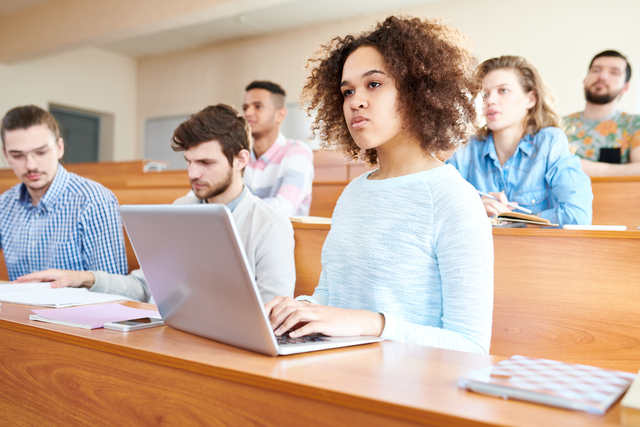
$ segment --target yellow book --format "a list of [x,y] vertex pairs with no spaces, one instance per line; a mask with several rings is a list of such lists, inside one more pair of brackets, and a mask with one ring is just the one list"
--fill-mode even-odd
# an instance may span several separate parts
[[515,212],[504,212],[497,215],[496,219],[499,225],[506,222],[517,223],[523,223],[542,226],[549,226],[558,227],[560,224],[553,224],[548,220],[540,217],[536,215],[527,214]]

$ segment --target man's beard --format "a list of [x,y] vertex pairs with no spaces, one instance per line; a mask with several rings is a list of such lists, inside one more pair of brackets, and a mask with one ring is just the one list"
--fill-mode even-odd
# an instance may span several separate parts
[[587,88],[584,89],[585,97],[587,101],[593,104],[600,105],[604,105],[609,103],[616,99],[621,93],[622,89],[614,94],[610,92],[600,95],[595,94]]
[[214,186],[210,188],[208,192],[203,195],[199,195],[197,191],[192,188],[197,198],[206,200],[217,196],[225,192],[229,188],[232,183],[233,179],[233,169],[229,168],[228,174],[223,180],[213,184]]

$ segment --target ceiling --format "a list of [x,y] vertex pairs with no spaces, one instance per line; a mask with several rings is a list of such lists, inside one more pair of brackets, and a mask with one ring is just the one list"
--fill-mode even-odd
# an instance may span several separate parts
[[180,25],[151,32],[147,34],[130,37],[100,45],[104,48],[135,57],[159,54],[240,38],[260,35],[327,22],[340,20],[390,11],[399,12],[408,7],[442,0],[315,0],[287,0],[279,2],[246,2],[243,10],[239,8],[230,8],[226,15],[188,25]]

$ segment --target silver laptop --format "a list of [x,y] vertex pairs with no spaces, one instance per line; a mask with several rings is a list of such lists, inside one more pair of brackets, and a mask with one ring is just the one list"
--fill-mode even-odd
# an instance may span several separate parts
[[165,323],[174,328],[206,338],[271,356],[293,354],[382,341],[379,337],[328,337],[316,335],[300,339],[276,337],[272,330],[242,244],[239,238],[231,213],[225,205],[122,205],[120,209],[124,224],[159,311]]

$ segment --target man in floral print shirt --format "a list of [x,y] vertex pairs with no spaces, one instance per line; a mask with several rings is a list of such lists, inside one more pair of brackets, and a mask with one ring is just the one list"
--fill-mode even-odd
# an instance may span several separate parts
[[640,176],[640,116],[617,111],[616,107],[622,95],[628,90],[632,70],[625,57],[616,51],[604,51],[595,56],[591,62],[587,76],[584,81],[586,104],[584,111],[564,117],[564,126],[570,145],[581,158],[583,170],[591,177],[606,176]]

